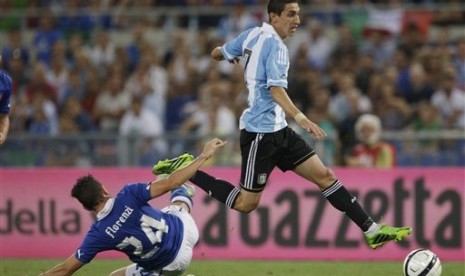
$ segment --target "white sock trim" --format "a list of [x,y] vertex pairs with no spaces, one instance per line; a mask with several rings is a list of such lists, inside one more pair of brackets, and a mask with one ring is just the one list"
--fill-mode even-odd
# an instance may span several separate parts
[[189,209],[192,210],[193,206],[192,201],[191,199],[185,196],[178,196],[171,198],[171,203],[176,202],[174,201],[179,201],[184,203],[188,205]]
[[377,222],[373,222],[370,227],[369,227],[367,231],[365,231],[365,234],[373,235],[374,234],[381,228],[381,225],[376,223]]

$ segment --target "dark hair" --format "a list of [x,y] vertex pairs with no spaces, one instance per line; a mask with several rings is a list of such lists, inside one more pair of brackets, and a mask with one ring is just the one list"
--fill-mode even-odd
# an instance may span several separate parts
[[88,176],[84,176],[77,179],[76,183],[73,187],[71,192],[71,196],[77,199],[84,207],[86,210],[93,211],[98,204],[104,198],[103,189],[101,183],[96,180],[91,174],[86,175]]
[[268,11],[268,14],[272,13],[272,12],[278,15],[281,15],[285,8],[285,5],[291,3],[296,3],[299,1],[297,0],[269,0],[268,3],[267,7]]

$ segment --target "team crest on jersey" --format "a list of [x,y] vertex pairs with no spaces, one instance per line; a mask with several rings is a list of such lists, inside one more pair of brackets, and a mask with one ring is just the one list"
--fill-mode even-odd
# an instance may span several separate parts
[[267,174],[265,173],[261,174],[259,174],[257,178],[257,183],[261,185],[264,185],[266,182],[267,178]]

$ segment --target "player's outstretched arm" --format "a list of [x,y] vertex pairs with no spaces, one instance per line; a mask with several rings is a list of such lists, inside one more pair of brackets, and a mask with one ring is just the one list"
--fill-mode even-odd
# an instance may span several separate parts
[[151,197],[154,198],[162,195],[171,190],[176,188],[180,186],[189,180],[200,168],[209,158],[213,156],[215,152],[227,143],[217,138],[215,138],[206,143],[201,154],[191,163],[185,167],[177,170],[164,179],[158,180],[151,183],[150,189]]
[[303,114],[295,105],[289,97],[283,87],[276,87],[270,87],[270,92],[273,98],[277,104],[281,106],[287,115],[291,117],[303,128],[314,135],[316,139],[325,138],[328,135],[318,125],[314,123]]
[[63,262],[59,264],[47,271],[41,274],[38,275],[40,276],[66,276],[71,275],[83,266],[84,264],[78,260],[77,259],[73,254],[72,256],[71,256]]
[[5,141],[7,137],[9,126],[9,115],[7,114],[0,114],[0,145],[2,145]]

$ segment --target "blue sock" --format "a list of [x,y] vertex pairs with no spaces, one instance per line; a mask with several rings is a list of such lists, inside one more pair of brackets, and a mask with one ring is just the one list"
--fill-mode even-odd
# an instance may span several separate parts
[[182,186],[173,190],[172,189],[171,198],[171,202],[180,201],[188,205],[190,209],[191,210],[192,210],[193,204],[192,198],[189,196],[185,189]]

